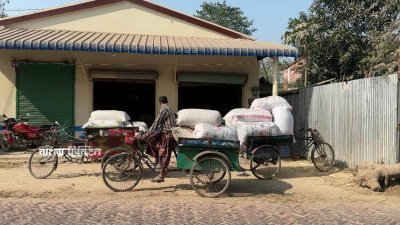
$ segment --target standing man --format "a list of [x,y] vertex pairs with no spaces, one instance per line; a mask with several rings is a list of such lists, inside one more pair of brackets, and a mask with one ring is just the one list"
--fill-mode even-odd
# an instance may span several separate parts
[[160,173],[157,177],[150,181],[158,183],[164,182],[164,177],[166,173],[166,170],[169,164],[172,151],[173,151],[176,146],[176,142],[173,137],[171,129],[176,126],[175,115],[173,111],[168,104],[168,100],[166,96],[159,97],[160,108],[160,112],[153,124],[150,128],[147,135],[148,137],[146,141],[147,147],[147,153],[152,155],[156,159],[156,163],[159,163],[161,168]]

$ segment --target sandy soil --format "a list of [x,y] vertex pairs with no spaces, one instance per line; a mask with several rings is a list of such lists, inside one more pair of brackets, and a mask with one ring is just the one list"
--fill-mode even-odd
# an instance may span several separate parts
[[[150,178],[157,175],[148,169],[145,170],[145,177],[133,191],[121,193],[114,193],[105,186],[102,180],[99,163],[87,163],[81,164],[61,163],[56,171],[48,178],[44,180],[39,180],[32,177],[27,168],[29,153],[19,152],[0,153],[0,197],[51,199],[81,199],[86,198],[98,200],[123,200],[152,197],[169,198],[173,201],[189,200],[195,198],[200,198],[190,187],[187,173],[180,171],[170,171],[165,183],[155,184],[150,182]],[[375,193],[368,189],[359,187],[354,181],[353,171],[336,169],[330,173],[322,173],[316,170],[310,162],[284,160],[281,171],[276,179],[265,181],[258,180],[253,176],[241,177],[236,173],[232,173],[232,182],[227,196],[228,201],[254,201],[264,198],[271,202],[277,201],[282,202],[336,201],[349,202],[400,202],[400,185],[394,185],[386,189],[385,193]]]

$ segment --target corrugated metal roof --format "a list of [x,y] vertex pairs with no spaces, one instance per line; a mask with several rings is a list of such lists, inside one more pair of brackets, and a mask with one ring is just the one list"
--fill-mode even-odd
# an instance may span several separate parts
[[267,42],[262,42],[240,39],[225,39],[205,38],[187,37],[167,36],[143,35],[88,32],[49,30],[39,30],[7,29],[0,29],[0,49],[29,50],[49,50],[72,51],[108,52],[121,53],[144,54],[179,55],[195,55],[230,56],[246,56],[269,57],[277,56],[286,57],[298,57],[298,51],[293,47]]

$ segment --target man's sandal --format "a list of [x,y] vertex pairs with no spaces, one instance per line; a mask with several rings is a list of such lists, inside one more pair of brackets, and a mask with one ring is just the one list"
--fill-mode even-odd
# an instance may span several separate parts
[[156,183],[160,183],[164,182],[164,178],[157,177],[153,179],[152,178],[151,182]]

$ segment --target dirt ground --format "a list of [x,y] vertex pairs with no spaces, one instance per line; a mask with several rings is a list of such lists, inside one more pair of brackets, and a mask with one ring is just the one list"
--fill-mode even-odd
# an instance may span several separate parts
[[[27,162],[31,153],[18,151],[10,153],[0,152],[0,198],[66,199],[121,200],[155,197],[167,198],[171,201],[180,201],[200,198],[189,186],[188,174],[182,171],[171,171],[168,175],[165,182],[161,184],[155,184],[149,181],[157,174],[145,168],[145,177],[133,191],[121,193],[114,193],[105,186],[102,180],[99,163],[86,163],[82,164],[60,163],[58,169],[47,179],[39,180],[32,177],[27,168]],[[383,193],[376,193],[368,189],[359,187],[354,181],[353,171],[337,169],[329,173],[322,173],[316,170],[309,161],[299,161],[283,160],[281,171],[276,179],[264,181],[258,180],[252,175],[246,177],[240,176],[236,173],[232,173],[232,182],[227,194],[224,199],[230,199],[227,201],[255,201],[264,198],[271,202],[311,202],[337,201],[344,202],[375,202],[398,203],[400,199],[400,185],[393,185],[389,187]]]

